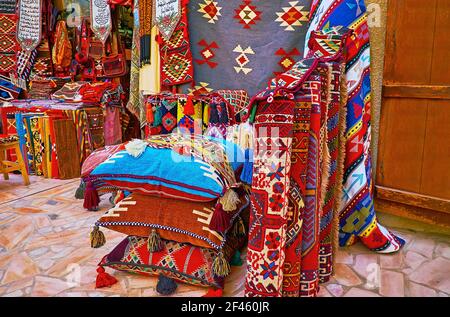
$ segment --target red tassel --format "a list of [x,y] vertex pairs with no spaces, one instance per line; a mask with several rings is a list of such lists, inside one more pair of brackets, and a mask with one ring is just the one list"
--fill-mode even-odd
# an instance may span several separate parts
[[221,203],[217,203],[212,217],[209,225],[209,229],[213,230],[220,233],[225,233],[225,231],[229,228],[231,219],[231,215],[224,211]]
[[221,289],[216,289],[210,288],[206,294],[201,297],[222,297],[223,295],[223,290]]
[[154,122],[154,115],[151,102],[146,105],[146,120],[148,124],[152,125]]
[[191,116],[195,114],[194,103],[193,105],[193,100],[192,96],[188,96],[186,104],[184,107],[184,114],[187,115]]
[[93,181],[88,181],[86,185],[86,190],[85,190],[83,207],[91,211],[95,211],[98,210],[98,206],[100,202],[100,199],[96,189],[95,188],[92,182]]
[[116,278],[105,272],[105,269],[101,266],[97,268],[97,270],[98,274],[96,280],[96,288],[110,287],[111,286],[118,282]]

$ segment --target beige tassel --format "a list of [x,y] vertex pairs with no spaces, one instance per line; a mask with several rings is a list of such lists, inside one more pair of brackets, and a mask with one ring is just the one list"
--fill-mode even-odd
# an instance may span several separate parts
[[212,264],[213,272],[214,274],[219,277],[225,277],[230,274],[231,269],[229,263],[225,258],[222,251],[220,251],[213,261],[213,266]]
[[157,252],[161,250],[162,248],[162,244],[161,239],[159,235],[156,230],[157,229],[152,229],[149,236],[148,240],[148,244],[147,244],[149,252]]
[[235,237],[240,237],[245,236],[246,232],[245,226],[243,221],[241,217],[238,217],[238,220],[234,223],[233,232],[232,232]]
[[236,210],[240,202],[239,196],[238,195],[235,191],[230,188],[225,193],[219,200],[219,201],[222,205],[223,210],[228,212]]
[[106,243],[106,240],[104,235],[102,231],[100,231],[98,226],[94,226],[94,228],[92,232],[90,234],[91,247],[94,248],[98,248],[102,246]]

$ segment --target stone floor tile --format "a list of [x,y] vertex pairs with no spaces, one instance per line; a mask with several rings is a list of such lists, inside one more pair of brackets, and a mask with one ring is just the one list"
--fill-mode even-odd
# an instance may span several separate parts
[[439,256],[446,257],[444,258],[450,259],[450,244],[448,244],[440,242],[440,243],[437,244],[435,251],[435,253]]
[[428,260],[427,258],[420,254],[413,251],[408,251],[405,256],[404,261],[405,259],[405,264],[409,267],[413,269],[415,269],[418,267],[423,263]]
[[429,286],[430,287],[442,291],[446,293],[450,293],[450,260],[439,257],[433,260],[424,263],[411,274],[409,276],[410,280],[414,282]]
[[59,279],[46,276],[36,276],[35,280],[35,284],[30,296],[43,297],[55,296],[65,290],[71,288],[71,285],[66,281]]
[[3,278],[1,281],[1,285],[4,285],[13,282],[17,281],[24,278],[31,278],[41,272],[36,264],[25,252],[22,252],[12,257],[7,269],[6,270]]
[[348,251],[342,250],[338,250],[336,253],[335,262],[333,263],[340,263],[344,264],[353,265],[354,261],[353,259],[353,255]]
[[433,239],[425,238],[417,238],[409,245],[408,250],[410,250],[420,254],[428,258],[432,258],[435,246],[435,243]]
[[377,269],[378,265],[378,255],[373,253],[369,254],[360,254],[355,256],[355,263],[352,267],[354,271],[363,277],[367,276],[370,272],[372,272]]
[[322,286],[321,285],[318,293],[317,296],[320,297],[333,297],[327,289],[326,287]]
[[373,292],[358,288],[353,287],[343,296],[346,297],[380,297],[378,293]]
[[382,269],[400,269],[403,265],[403,260],[404,254],[401,252],[397,252],[393,254],[383,254],[379,256],[380,260],[380,265]]
[[348,286],[356,286],[362,284],[361,280],[358,276],[349,266],[342,264],[338,263],[334,265],[335,273],[335,278],[341,285]]
[[331,294],[332,295],[336,297],[340,297],[344,295],[345,291],[342,285],[338,284],[327,284],[326,287],[327,289]]
[[381,271],[380,292],[379,292],[382,296],[393,297],[404,297],[405,295],[404,277],[402,273],[392,271],[383,270]]
[[13,222],[8,224],[0,229],[0,244],[8,250],[10,250],[14,248],[25,241],[31,236],[34,231],[33,221],[31,216],[21,216],[17,220]]
[[414,297],[436,297],[438,293],[434,290],[428,287],[418,284],[411,282],[410,282],[407,287],[407,296]]

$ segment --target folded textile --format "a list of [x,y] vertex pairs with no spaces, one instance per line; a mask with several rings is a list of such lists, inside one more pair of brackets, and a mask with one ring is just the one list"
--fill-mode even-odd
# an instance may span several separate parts
[[[211,229],[211,221],[215,212],[216,202],[190,202],[133,193],[119,202],[112,208],[108,211],[96,222],[95,226],[100,226],[129,235],[148,237],[153,234],[158,234],[162,239],[176,241],[186,243],[205,248],[212,248],[220,251],[226,243],[226,235],[240,215],[243,210],[249,206],[249,198],[245,195],[241,195],[235,211],[227,212],[227,224],[222,233]],[[236,226],[239,226],[239,222],[236,222]],[[246,235],[244,230],[241,234]]]
[[233,201],[233,195],[228,195],[227,191],[234,187],[239,187],[239,183],[236,178],[235,172],[244,161],[233,161],[233,157],[227,154],[243,157],[238,146],[228,142],[219,142],[210,138],[193,135],[172,134],[153,136],[145,140],[147,146],[139,157],[134,157],[126,151],[117,152],[91,172],[90,177],[94,179],[100,179],[121,189],[148,194],[194,201],[211,201],[220,197],[227,204]]
[[[224,278],[216,275],[214,272],[215,262],[219,252],[213,249],[203,248],[185,243],[163,240],[161,241],[162,249],[158,252],[149,252],[147,245],[149,239],[144,237],[128,236],[111,251],[108,255],[104,256],[99,265],[103,267],[110,267],[117,270],[149,276],[157,276],[161,274],[174,279],[179,282],[206,287],[212,287],[222,289],[224,286]],[[229,261],[235,252],[243,246],[245,239],[241,238],[230,238],[222,251],[225,261]]]

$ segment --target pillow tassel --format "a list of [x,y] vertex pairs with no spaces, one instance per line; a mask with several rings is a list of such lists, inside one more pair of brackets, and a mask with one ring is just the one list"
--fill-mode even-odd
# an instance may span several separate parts
[[104,235],[102,231],[100,231],[98,225],[94,226],[93,230],[90,234],[91,247],[94,248],[98,248],[102,246],[106,243],[106,240]]
[[219,289],[210,288],[205,295],[201,296],[204,297],[222,297],[223,295],[223,290],[219,288]]
[[229,263],[225,258],[222,251],[221,250],[215,258],[212,265],[213,272],[216,276],[221,277],[225,277],[230,274],[231,269]]
[[195,114],[195,110],[193,102],[193,100],[192,96],[189,95],[187,98],[187,101],[184,107],[183,112],[186,115],[191,116]]
[[220,104],[221,108],[221,112],[219,121],[224,124],[228,123],[228,116],[226,104],[223,102]]
[[97,211],[99,206],[100,200],[98,193],[92,181],[88,181],[86,187],[86,189],[84,193],[84,200],[83,207],[88,210],[91,211]]
[[250,149],[246,149],[245,152],[245,159],[240,177],[241,181],[245,183],[250,185],[252,184],[253,170],[253,163],[250,159]]
[[164,295],[169,295],[173,294],[176,290],[177,288],[177,284],[173,279],[161,274],[160,274],[158,278],[158,282],[156,286],[156,290],[159,294]]
[[81,179],[80,184],[75,193],[75,198],[78,199],[84,199],[85,191],[86,187],[86,183],[82,180]]
[[218,123],[219,123],[219,115],[218,111],[217,106],[215,103],[211,103],[210,106],[210,110],[209,123],[213,124]]
[[246,233],[245,226],[241,217],[239,217],[237,221],[235,223],[233,229],[233,235],[236,237],[240,237],[245,236]]
[[156,230],[157,229],[152,229],[149,236],[147,245],[149,252],[156,252],[161,251],[162,247],[162,242],[160,237]]
[[238,250],[237,249],[233,256],[230,264],[233,266],[242,266],[243,264],[243,262],[241,258],[241,252]]
[[153,108],[151,103],[147,103],[146,106],[146,120],[149,125],[153,125],[154,121],[155,121],[154,118]]
[[110,287],[118,282],[116,278],[105,272],[105,269],[101,266],[100,265],[97,269],[97,273],[98,273],[96,280],[96,288]]
[[220,233],[224,233],[228,229],[230,225],[231,217],[228,213],[224,211],[221,203],[217,203],[214,211],[209,225],[209,229]]
[[161,125],[162,123],[162,108],[161,106],[157,106],[154,115],[153,127],[157,127]]
[[237,208],[240,201],[238,194],[233,190],[230,187],[225,193],[219,200],[219,201],[222,205],[223,210],[226,211],[233,211]]

